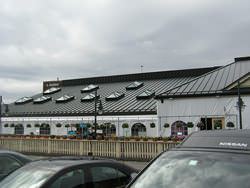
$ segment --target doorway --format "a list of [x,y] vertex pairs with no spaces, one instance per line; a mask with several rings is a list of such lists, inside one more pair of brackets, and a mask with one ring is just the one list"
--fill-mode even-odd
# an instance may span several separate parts
[[212,118],[201,118],[201,122],[205,125],[201,127],[200,126],[200,130],[212,130]]

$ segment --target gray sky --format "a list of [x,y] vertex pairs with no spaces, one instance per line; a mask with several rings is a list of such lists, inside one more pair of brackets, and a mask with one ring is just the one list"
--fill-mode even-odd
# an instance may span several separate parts
[[245,0],[145,0],[23,0],[0,0],[0,57],[1,61],[0,76],[0,93],[3,97],[5,103],[12,102],[20,97],[33,95],[42,91],[42,80],[66,79],[140,72],[140,65],[144,65],[143,72],[223,65],[232,62],[234,57],[250,55],[250,1]]

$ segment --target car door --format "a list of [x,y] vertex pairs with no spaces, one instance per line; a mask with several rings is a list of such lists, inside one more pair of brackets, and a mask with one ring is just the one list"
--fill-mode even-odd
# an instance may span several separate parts
[[17,160],[11,156],[9,155],[0,155],[0,180],[1,180],[10,173],[18,168],[20,168],[22,165],[22,163],[21,163]]
[[119,188],[124,187],[127,185],[131,178],[129,174],[128,174],[124,171],[118,167],[114,166],[116,165],[106,164],[93,164],[88,168],[91,181],[91,187],[94,188]]

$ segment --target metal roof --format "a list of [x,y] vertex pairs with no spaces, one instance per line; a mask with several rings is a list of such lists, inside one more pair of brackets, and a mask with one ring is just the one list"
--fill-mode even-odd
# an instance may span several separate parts
[[[212,68],[191,69],[176,71],[166,71],[150,73],[133,74],[132,77],[137,79],[133,81],[143,82],[143,86],[135,90],[126,90],[126,87],[131,83],[131,79],[128,79],[128,75],[113,76],[100,78],[99,82],[94,82],[98,80],[94,77],[90,83],[90,78],[84,79],[66,80],[62,80],[61,91],[45,95],[52,97],[52,100],[39,104],[33,104],[33,102],[16,105],[13,103],[8,105],[8,113],[6,114],[4,108],[2,111],[4,116],[16,117],[37,116],[86,116],[94,114],[94,101],[81,102],[81,98],[94,92],[82,93],[81,90],[90,84],[98,85],[97,93],[100,97],[99,98],[102,102],[104,112],[103,115],[126,115],[149,114],[156,114],[156,100],[153,98],[147,98],[138,100],[137,97],[146,90],[154,91],[157,96],[159,94],[183,84],[205,73],[218,68],[219,67],[210,67]],[[74,96],[74,99],[65,103],[57,103],[54,101],[64,95]],[[118,100],[105,100],[105,98],[109,96],[115,92],[124,93],[124,96]],[[43,93],[39,93],[31,98],[35,99],[43,96]]]
[[[235,62],[234,62],[230,64],[214,70],[198,77],[190,81],[169,90],[160,94],[155,98],[161,98],[184,97],[203,96],[216,95],[222,95],[235,94],[237,90],[229,90],[228,87],[242,78],[249,74],[250,70],[250,58],[241,59],[239,58],[235,58]],[[249,93],[250,90],[245,89],[244,92]]]

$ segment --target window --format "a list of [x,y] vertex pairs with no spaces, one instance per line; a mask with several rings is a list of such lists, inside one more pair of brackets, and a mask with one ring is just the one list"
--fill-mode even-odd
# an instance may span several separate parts
[[14,134],[19,135],[23,135],[24,133],[24,128],[22,124],[18,124],[15,126],[14,133]]
[[121,187],[122,185],[126,185],[130,179],[130,176],[127,175],[117,169],[111,167],[99,166],[97,167],[93,167],[91,168],[91,172],[93,183],[93,188],[98,188],[117,187]]
[[51,132],[50,128],[50,125],[45,123],[42,123],[39,129],[40,133],[40,135],[50,135],[50,130]]
[[57,99],[56,98],[56,103],[59,103],[68,102],[74,99],[76,97],[68,95],[65,95],[61,97]]
[[100,86],[96,85],[90,84],[92,85],[89,85],[81,90],[82,93],[94,91],[95,90],[100,88],[98,87]]
[[22,104],[30,102],[34,99],[30,97],[23,97],[15,101],[15,104]]
[[33,101],[34,104],[38,104],[46,102],[52,99],[52,97],[48,96],[42,96],[38,98]]
[[144,84],[144,83],[136,81],[134,82],[133,82],[126,87],[126,90],[134,90],[139,88],[143,86]]
[[187,124],[182,121],[178,121],[174,122],[171,126],[171,136],[180,136],[180,137],[188,135],[188,129]]
[[155,92],[151,90],[146,90],[135,98],[140,99],[147,99],[153,97],[155,94]]
[[113,92],[112,94],[107,97],[106,96],[106,101],[117,100],[118,100],[124,97],[125,95],[123,93],[119,92]]
[[47,94],[51,94],[61,91],[61,88],[52,87],[52,88],[46,90],[42,93],[46,95]]
[[20,164],[14,159],[10,157],[6,156],[0,156],[0,179],[1,179],[5,176],[9,174],[11,172],[15,170],[20,167],[21,167],[21,164]]
[[[81,98],[81,100],[82,102],[87,101],[91,101],[95,99],[95,98],[95,94],[91,93],[91,94],[84,96],[86,97]],[[96,96],[98,99],[99,97],[99,95]]]
[[84,170],[80,169],[75,169],[75,170],[68,172],[60,177],[53,183],[52,184],[49,188],[64,188],[83,187],[84,183],[85,183],[84,178]]

